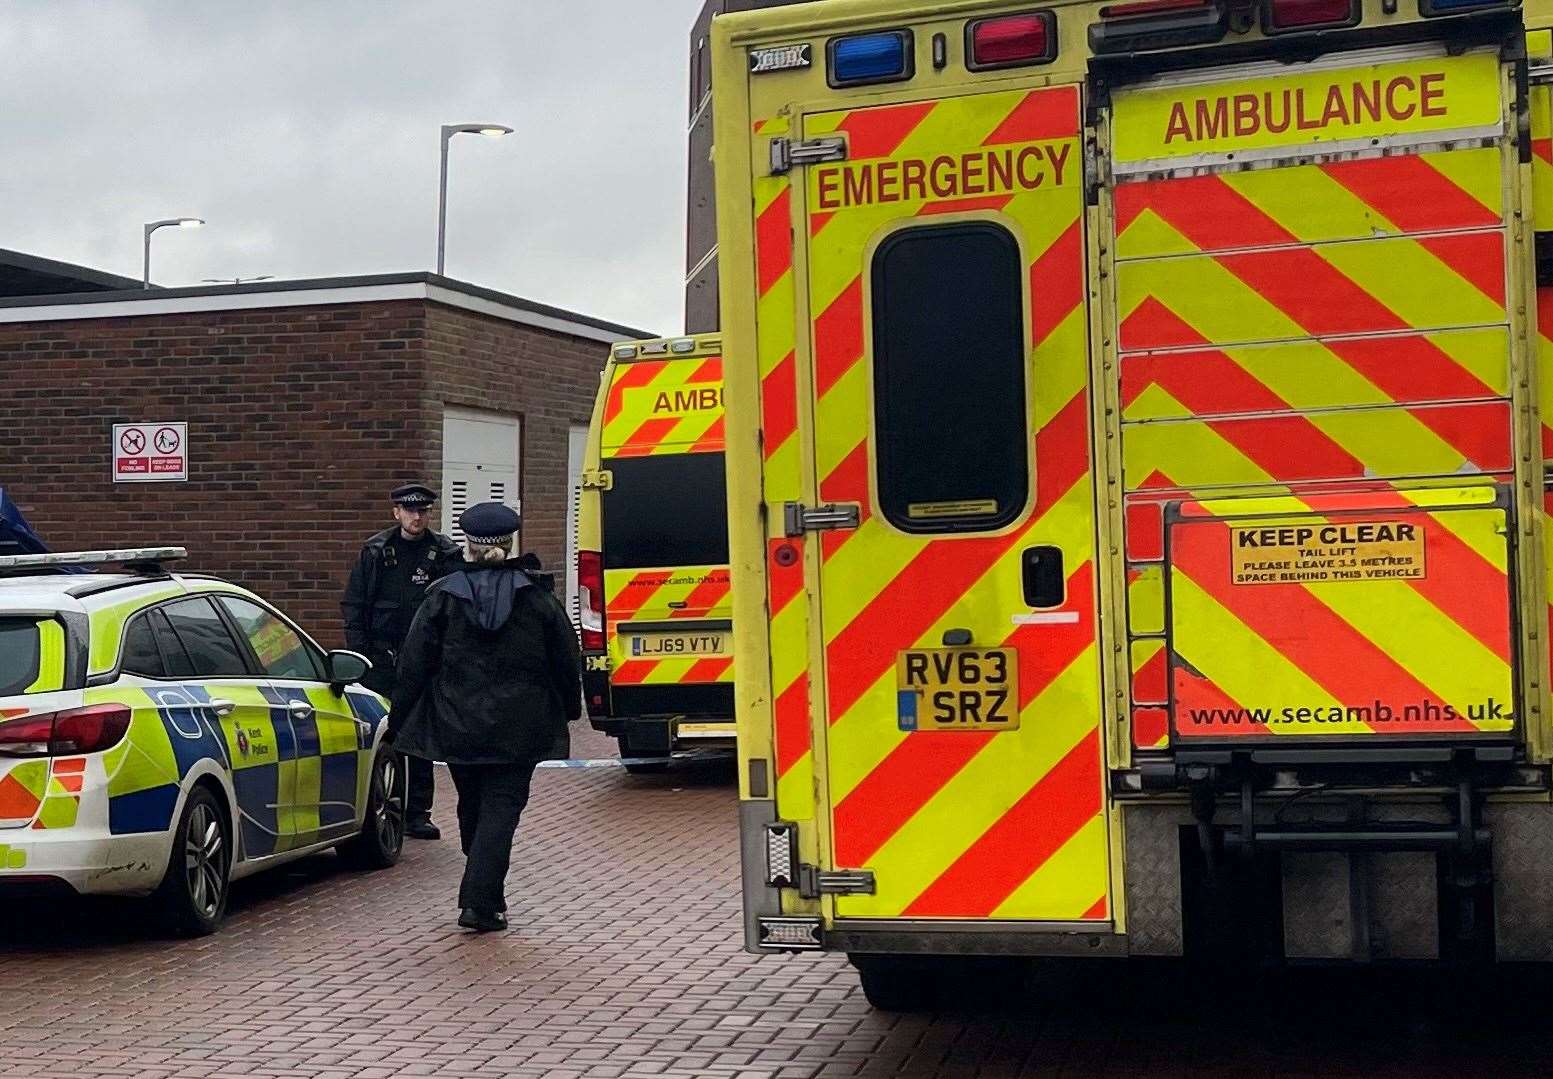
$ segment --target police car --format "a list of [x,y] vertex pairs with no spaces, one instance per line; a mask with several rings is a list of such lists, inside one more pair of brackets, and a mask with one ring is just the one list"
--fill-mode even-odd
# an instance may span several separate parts
[[355,868],[389,868],[399,859],[404,833],[403,778],[394,754],[382,746],[388,702],[357,684],[371,665],[355,652],[325,652],[274,608],[242,588],[214,578],[171,573],[166,564],[186,555],[180,547],[123,551],[0,556],[0,897],[53,892],[149,896],[157,914],[175,931],[205,935],[219,927],[233,880],[334,846]]

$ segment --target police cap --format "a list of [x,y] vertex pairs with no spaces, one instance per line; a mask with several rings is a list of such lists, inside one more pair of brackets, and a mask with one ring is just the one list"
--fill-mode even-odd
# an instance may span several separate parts
[[519,513],[510,507],[495,501],[475,505],[464,511],[459,518],[459,527],[467,540],[478,545],[495,546],[507,543],[521,527],[521,519]]
[[420,508],[429,506],[437,500],[438,496],[434,490],[424,484],[411,482],[397,487],[391,492],[392,503],[412,508]]

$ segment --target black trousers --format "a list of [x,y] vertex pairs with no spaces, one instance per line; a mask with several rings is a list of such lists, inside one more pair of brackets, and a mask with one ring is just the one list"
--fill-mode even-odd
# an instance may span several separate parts
[[[407,783],[406,800],[406,816],[409,821],[429,819],[435,792],[435,778],[434,765],[430,760],[400,754],[400,761],[405,771]],[[392,657],[388,652],[376,648],[369,650],[374,665],[363,685],[388,697],[392,697],[397,681]]]
[[406,770],[407,785],[406,804],[406,818],[411,821],[429,819],[435,791],[435,775],[433,762],[427,759],[401,754],[400,756]]
[[449,769],[458,794],[457,812],[462,850],[466,857],[466,866],[460,887],[459,906],[487,913],[506,911],[505,882],[509,870],[512,847],[522,811],[528,801],[532,777],[538,761],[493,765],[470,765],[450,764]]

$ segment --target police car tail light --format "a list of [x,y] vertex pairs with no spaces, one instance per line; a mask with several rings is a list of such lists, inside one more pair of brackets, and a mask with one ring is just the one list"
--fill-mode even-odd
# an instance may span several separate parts
[[968,66],[973,70],[983,70],[1048,62],[1055,57],[1054,17],[1051,12],[1044,11],[972,21],[967,28],[967,50]]
[[1358,21],[1358,10],[1354,0],[1267,0],[1263,8],[1263,28],[1266,33],[1352,25]]
[[0,724],[0,757],[21,757],[67,756],[100,752],[112,748],[125,738],[131,719],[131,710],[124,705],[106,704],[32,716]]
[[592,551],[578,551],[578,596],[581,645],[584,650],[600,651],[605,648],[603,620],[603,573],[601,552]]

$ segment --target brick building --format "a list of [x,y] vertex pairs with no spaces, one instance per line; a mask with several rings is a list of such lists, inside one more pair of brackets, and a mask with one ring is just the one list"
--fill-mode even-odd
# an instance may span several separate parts
[[[462,505],[491,498],[522,504],[525,546],[558,572],[568,561],[570,491],[608,342],[651,334],[426,273],[199,288],[110,291],[0,300],[0,482],[54,550],[176,543],[190,548],[189,569],[227,576],[280,604],[326,645],[341,643],[338,600],[350,563],[365,536],[391,524],[386,492],[397,483],[422,477],[443,492],[444,528]],[[188,482],[116,483],[111,477],[113,424],[187,422]]]

